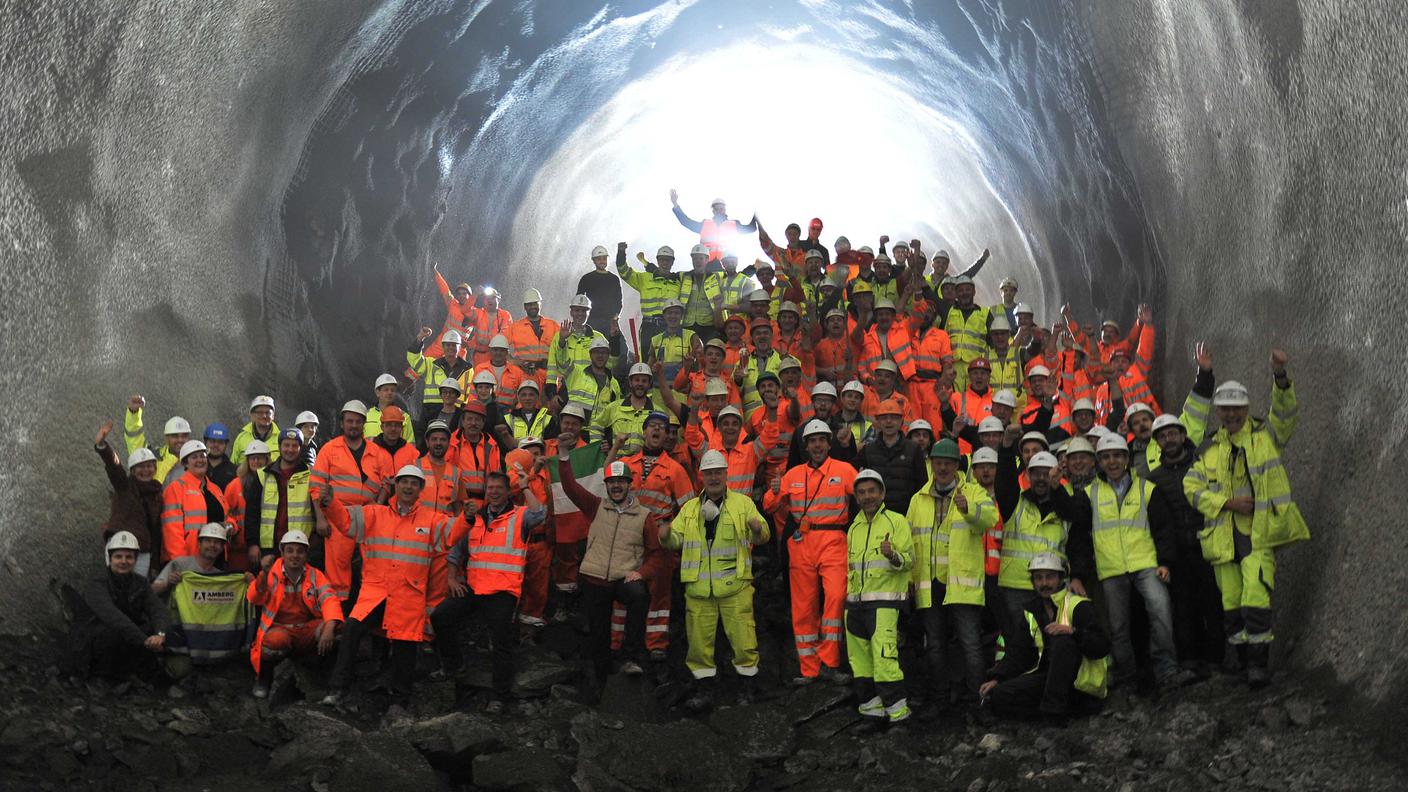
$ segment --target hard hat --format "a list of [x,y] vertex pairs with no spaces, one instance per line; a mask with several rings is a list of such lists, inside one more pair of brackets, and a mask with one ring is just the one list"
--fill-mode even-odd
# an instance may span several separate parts
[[482,402],[475,400],[471,400],[464,405],[463,410],[463,414],[474,414],[483,417],[487,417],[487,411],[485,406]]
[[107,542],[105,548],[108,554],[115,550],[131,550],[135,552],[140,552],[140,545],[135,535],[128,531],[117,531]]
[[391,373],[384,373],[377,377],[374,384],[374,389],[376,389],[386,385],[398,385],[398,380]]
[[719,411],[716,417],[716,422],[721,420],[725,417],[730,416],[738,418],[741,422],[743,419],[743,415],[739,408],[729,404]]
[[1000,433],[1006,431],[1002,420],[994,416],[986,416],[978,424],[977,431],[979,434],[992,433]]
[[691,249],[691,256],[699,255],[707,257],[710,253],[709,249],[702,244],[696,244]]
[[861,279],[857,279],[851,282],[851,287],[852,295],[867,294],[873,294],[873,288],[869,282]]
[[459,333],[453,330],[451,330],[444,333],[441,339],[442,344],[453,344],[458,345],[461,341],[461,337]]
[[820,217],[815,217],[810,220],[809,224],[810,228],[819,229],[823,228],[823,223]]
[[206,524],[199,529],[197,539],[214,538],[224,541],[228,541],[227,530],[225,526],[219,523],[212,522]]
[[286,532],[280,542],[281,545],[288,544],[300,544],[306,546],[310,545],[307,535],[301,530],[294,529]]
[[316,426],[321,424],[318,417],[313,411],[304,411],[299,413],[295,421],[295,425],[302,425],[310,422]]
[[1003,405],[1015,409],[1017,405],[1016,397],[1012,390],[1008,389],[1003,389],[996,392],[993,397],[992,403],[996,405]]
[[457,393],[463,393],[462,388],[457,379],[450,377],[446,377],[437,385],[437,390],[444,389],[452,390]]
[[722,254],[721,259],[723,261],[737,261],[738,257],[736,253],[732,251],[726,251]]
[[1011,287],[1016,289],[1018,285],[1016,280],[1010,277],[1006,277],[1001,280],[999,286],[999,290]]
[[[821,281],[818,286],[819,289],[838,289],[839,287],[835,280],[828,277]],[[827,314],[828,318],[832,313],[838,313],[844,316],[844,312],[834,308]]]
[[971,277],[967,275],[959,275],[953,279],[953,284],[955,287],[963,285],[973,285],[973,281]]
[[766,290],[759,288],[754,290],[750,293],[748,298],[750,302],[767,302],[771,300],[770,296]]
[[812,248],[807,251],[804,257],[804,261],[818,260],[820,261],[825,259],[821,251],[815,248]]
[[1059,555],[1052,553],[1046,552],[1034,555],[1028,563],[1028,572],[1041,571],[1048,571],[1055,572],[1065,575],[1067,570],[1064,562]]
[[1017,315],[1024,314],[1034,314],[1033,309],[1027,304],[1019,301],[1015,306],[1013,313]]
[[789,301],[783,301],[779,307],[779,313],[785,312],[789,312],[800,315],[800,310],[796,303]]
[[493,385],[497,386],[498,383],[492,371],[488,369],[483,369],[475,374],[471,382],[472,386],[476,385],[485,384]]
[[1079,453],[1085,453],[1094,456],[1096,452],[1094,447],[1086,437],[1073,437],[1067,441],[1065,449],[1067,456]]
[[455,287],[454,291],[464,290],[472,293],[472,287],[466,282],[461,282]]
[[767,259],[759,259],[755,261],[754,269],[759,272],[765,269],[771,271],[775,270],[775,266],[771,260]]
[[1245,386],[1235,381],[1229,380],[1216,388],[1213,398],[1213,405],[1217,407],[1227,406],[1236,407],[1249,406],[1250,402],[1248,392]]
[[971,458],[971,465],[986,464],[998,464],[998,454],[993,448],[983,447],[974,451]]
[[753,330],[762,329],[772,330],[772,323],[767,317],[758,317],[753,319],[749,326],[750,334]]
[[893,312],[897,309],[892,300],[886,297],[882,297],[874,301],[873,310],[877,312],[881,310],[889,310]]
[[1043,448],[1049,448],[1049,442],[1044,434],[1039,431],[1030,431],[1023,434],[1018,445],[1019,448],[1029,441],[1039,442]]
[[843,387],[841,391],[843,393],[852,392],[864,395],[866,391],[864,385],[860,382],[854,379],[847,382]]
[[653,377],[654,375],[650,365],[645,363],[634,363],[629,370],[628,377],[643,376]]
[[362,401],[354,399],[349,401],[344,404],[339,412],[339,417],[343,414],[350,412],[366,417],[367,409],[365,405]]
[[863,246],[858,249],[859,254],[871,256],[873,257],[874,253],[873,249],[869,246]]
[[1088,398],[1079,398],[1074,404],[1072,408],[1072,413],[1083,411],[1096,412],[1094,404],[1092,400]]
[[835,386],[829,382],[820,382],[813,387],[810,396],[814,399],[820,396],[828,396],[834,399],[838,396]]
[[398,479],[405,477],[414,477],[425,483],[426,476],[423,470],[418,466],[414,464],[408,464],[401,467],[396,473],[395,478]]
[[657,259],[662,258],[667,258],[674,259],[675,255],[673,249],[669,246],[661,246],[657,251]]
[[902,240],[897,240],[892,246],[892,250],[897,250],[902,248],[908,251],[909,247],[908,244]]
[[932,434],[933,431],[932,426],[927,420],[921,419],[917,419],[909,424],[907,432],[911,433],[917,430],[921,430],[928,431]]
[[129,470],[139,464],[156,461],[156,456],[151,450],[143,447],[135,450],[128,456],[127,466]]
[[990,371],[991,370],[991,366],[988,360],[982,356],[969,362],[968,367],[969,370],[978,369]]
[[1096,445],[1096,450],[1097,454],[1109,451],[1118,451],[1128,453],[1129,450],[1128,443],[1122,435],[1112,432],[1101,437]]
[[725,327],[731,322],[736,322],[743,325],[746,330],[748,322],[748,317],[740,313],[732,313],[726,318],[724,323]]
[[536,444],[539,448],[545,449],[545,444],[543,439],[537,436],[529,435],[519,440],[518,444],[518,448],[525,449]]
[[614,461],[606,466],[603,472],[603,479],[624,478],[629,480],[633,478],[633,472],[629,466],[622,462],[618,461]]
[[592,302],[588,295],[584,294],[578,294],[573,297],[569,303],[569,307],[578,307],[590,309],[592,306]]
[[935,261],[943,260],[947,261],[951,258],[946,250],[940,249],[934,254],[933,259]]
[[724,396],[729,395],[729,390],[727,384],[721,379],[717,377],[712,377],[707,380],[705,384],[704,393],[705,397]]
[[875,411],[875,416],[892,415],[903,415],[903,411],[898,401],[893,399],[885,399],[879,403]]
[[1155,415],[1154,411],[1148,404],[1141,402],[1135,402],[1128,407],[1126,414],[1126,419],[1138,414],[1142,413],[1150,415],[1151,417]]
[[837,237],[834,243],[837,247],[844,245],[850,246],[849,238],[843,235]]
[[674,309],[684,310],[684,304],[676,299],[666,299],[663,305],[662,313]]
[[593,337],[588,347],[589,352],[599,349],[610,350],[610,341],[603,336],[593,336]]
[[228,428],[222,423],[217,422],[208,425],[203,434],[204,439],[209,440],[230,440],[230,434]]
[[708,450],[702,457],[698,467],[700,471],[724,469],[725,470],[729,468],[729,464],[727,458],[720,452],[716,450]]
[[559,414],[559,419],[563,416],[572,416],[577,418],[582,421],[586,421],[586,415],[585,411],[581,405],[575,402],[570,402],[564,405]]
[[481,291],[481,296],[486,297],[500,297],[499,292],[494,288],[490,286],[486,286]]
[[252,400],[249,407],[250,412],[260,406],[268,407],[272,410],[276,407],[272,397],[265,395],[258,395]]
[[1098,442],[1098,439],[1111,433],[1109,429],[1102,424],[1094,424],[1086,434],[1086,438],[1094,437]]
[[[257,455],[269,455],[271,452],[270,448],[266,442],[255,439],[250,441],[245,448],[244,455],[246,457]],[[296,429],[291,431],[297,432]]]
[[1110,349],[1110,356],[1112,360],[1117,357],[1122,357],[1129,358],[1132,354],[1128,343],[1120,342],[1113,345]]
[[726,354],[727,352],[727,344],[722,338],[711,338],[703,344],[704,348],[715,348]]
[[1118,330],[1119,328],[1119,324],[1113,320],[1108,319],[1103,321],[1101,325],[1102,329],[1105,327],[1109,327]]
[[726,206],[725,200],[720,197],[712,200],[710,205],[711,209],[715,207]]
[[1164,414],[1157,417],[1154,422],[1152,431],[1156,434],[1163,429],[1171,427],[1176,427],[1186,432],[1186,428],[1181,421],[1179,417],[1171,414]]
[[952,438],[942,438],[936,442],[930,450],[929,456],[931,459],[938,458],[956,461],[961,460],[961,454],[957,444]]
[[425,431],[426,437],[435,432],[440,431],[449,434],[450,430],[448,423],[443,420],[437,419],[429,423]]
[[875,371],[888,371],[898,376],[899,372],[899,369],[896,363],[892,360],[885,359],[876,364]]
[[940,284],[940,288],[946,286],[950,286],[950,287],[954,285],[954,279],[950,276],[944,276],[941,280]]
[[165,424],[163,434],[167,435],[178,434],[188,434],[192,431],[189,422],[185,419],[178,416],[170,418]]
[[519,391],[530,389],[536,392],[540,392],[540,388],[536,380],[530,377],[526,377],[519,385],[517,389]]
[[488,349],[502,349],[506,350],[510,348],[508,340],[503,334],[496,334],[490,341],[488,345]]
[[778,373],[791,369],[801,369],[801,364],[799,360],[792,356],[788,355],[781,358],[779,365]]
[[780,385],[780,379],[777,373],[765,370],[756,376],[755,385],[760,385],[764,382],[769,381]]
[[867,468],[860,471],[856,476],[854,480],[854,485],[857,485],[863,481],[874,481],[878,483],[883,491],[885,484],[884,477],[874,469]]
[[599,245],[593,247],[590,254],[590,258],[604,257],[609,255],[609,252],[606,247]]
[[203,442],[195,440],[189,440],[181,446],[178,458],[182,461],[190,455],[197,452],[206,452],[207,448]]
[[1004,314],[1000,314],[993,317],[989,330],[991,332],[1011,332],[1011,326]]
[[1055,468],[1058,464],[1055,456],[1048,452],[1043,451],[1034,454],[1028,462],[1026,466],[1029,470],[1036,468]]
[[642,423],[643,427],[654,421],[657,421],[669,425],[669,416],[664,412],[656,410],[657,411],[652,411],[646,415]]
[[812,419],[805,426],[803,432],[803,439],[816,434],[824,434],[829,435],[833,434],[831,427],[825,422],[819,419]]
[[1029,379],[1040,376],[1049,378],[1051,374],[1050,370],[1043,365],[1038,364],[1034,366],[1029,370],[1027,375]]
[[880,263],[891,264],[892,262],[891,258],[886,254],[882,253],[875,256],[873,262],[874,263]]

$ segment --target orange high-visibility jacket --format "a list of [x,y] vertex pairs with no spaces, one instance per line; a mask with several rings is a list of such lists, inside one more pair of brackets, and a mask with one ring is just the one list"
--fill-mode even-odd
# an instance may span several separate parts
[[[216,521],[214,517],[219,516],[230,532],[238,531],[239,526],[228,519],[229,509],[223,492],[206,479],[198,479],[189,472],[182,472],[180,476],[169,482],[163,490],[163,506],[161,519],[163,531],[162,561],[167,561],[177,557],[198,555],[198,532],[206,523]],[[206,491],[218,502],[223,515],[208,515],[207,510]]]
[[504,470],[501,450],[498,443],[485,431],[477,442],[469,442],[458,429],[452,436],[446,458],[454,463],[461,475],[467,500],[474,500],[481,505],[483,504],[487,473]]
[[688,472],[666,452],[662,450],[656,460],[649,475],[642,476],[644,451],[618,459],[633,471],[633,488],[637,498],[648,511],[663,520],[671,519],[682,505],[695,495],[692,481]]
[[519,364],[532,363],[539,370],[546,370],[550,341],[556,336],[560,328],[558,323],[544,316],[540,315],[536,331],[531,320],[526,317],[514,321],[509,327],[506,336],[509,342],[512,359]]
[[486,361],[461,374],[459,381],[463,392],[473,395],[473,378],[482,371],[489,371],[496,380],[495,399],[506,411],[516,403],[518,389],[527,376],[523,369],[510,361],[497,370],[491,363]]
[[[348,447],[344,437],[339,436],[333,439],[320,449],[310,477],[310,495],[315,502],[320,500],[324,491],[330,489],[335,502],[345,507],[357,506],[374,502],[381,488],[383,480],[395,473],[390,456],[375,443],[364,441],[360,467]],[[328,580],[338,598],[344,601],[349,596],[352,579],[352,558],[356,543],[337,531],[327,537],[324,563]]]
[[764,499],[764,508],[767,512],[790,516],[804,533],[814,529],[829,529],[845,531],[851,520],[849,505],[857,472],[850,464],[829,457],[819,466],[814,467],[808,462],[794,466],[781,476],[780,492],[775,493],[769,488]]
[[527,550],[522,524],[528,509],[521,505],[506,510],[490,522],[483,513],[476,513],[472,526],[463,515],[456,524],[456,539],[468,532],[468,556],[465,566],[466,583],[477,596],[505,592],[519,598],[521,594]]
[[894,361],[905,381],[912,379],[916,371],[916,365],[913,354],[914,350],[910,334],[902,322],[894,322],[883,340],[883,347],[878,326],[873,326],[864,333],[861,358],[858,368],[863,382],[869,382],[877,364],[882,360],[887,359]]
[[265,581],[263,593],[256,585],[247,586],[247,601],[260,609],[258,630],[251,648],[251,663],[256,673],[260,673],[260,660],[263,640],[268,629],[272,626],[286,596],[300,596],[310,613],[320,614],[324,622],[339,622],[343,620],[341,605],[323,573],[310,565],[305,565],[305,572],[300,585],[294,586],[284,576],[284,561],[279,557],[267,572],[261,574]]

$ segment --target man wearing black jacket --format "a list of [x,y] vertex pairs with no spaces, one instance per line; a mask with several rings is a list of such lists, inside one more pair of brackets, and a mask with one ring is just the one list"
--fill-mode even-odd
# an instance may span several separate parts
[[158,667],[155,658],[165,650],[165,634],[170,625],[170,611],[151,589],[145,577],[133,573],[139,549],[137,538],[129,531],[117,531],[106,544],[109,566],[89,581],[81,593],[81,600],[76,609],[71,638],[75,669],[81,675],[119,679],[129,672],[157,673]]

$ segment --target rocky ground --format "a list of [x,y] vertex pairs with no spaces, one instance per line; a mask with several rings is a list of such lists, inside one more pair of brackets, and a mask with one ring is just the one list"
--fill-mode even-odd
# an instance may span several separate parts
[[689,717],[677,707],[686,690],[679,680],[613,677],[601,708],[576,703],[571,667],[555,649],[572,639],[569,626],[553,625],[541,645],[524,647],[513,706],[494,719],[478,713],[488,672],[471,673],[457,682],[419,682],[414,700],[397,704],[375,694],[361,694],[337,711],[314,704],[321,691],[317,672],[284,664],[270,700],[254,700],[246,666],[206,670],[174,694],[164,685],[135,684],[124,689],[72,681],[52,663],[53,649],[38,643],[8,646],[0,659],[8,695],[0,706],[0,789],[227,790],[365,790],[552,789],[723,792],[748,789],[864,790],[1017,790],[1092,789],[1370,790],[1408,788],[1408,770],[1375,754],[1368,738],[1338,719],[1329,701],[1300,679],[1278,678],[1272,689],[1254,692],[1223,675],[1155,699],[1130,695],[1114,695],[1102,715],[1061,728],[1009,723],[984,728],[960,713],[914,724],[909,734],[857,735],[858,720],[846,690],[823,685],[793,691],[770,683],[756,705],[719,707],[705,717]]

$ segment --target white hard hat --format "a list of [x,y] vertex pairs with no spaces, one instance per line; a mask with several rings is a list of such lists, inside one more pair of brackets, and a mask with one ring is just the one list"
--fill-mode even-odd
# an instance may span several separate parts
[[375,379],[374,389],[387,385],[398,385],[398,381],[395,376],[389,373],[384,373]]
[[783,301],[779,307],[779,314],[783,312],[791,312],[800,315],[800,309],[796,303],[789,301]]
[[339,418],[343,413],[351,412],[365,417],[367,413],[367,407],[362,401],[353,399],[344,404],[339,412]]
[[892,246],[891,250],[897,250],[901,248],[908,250],[909,248],[908,244],[902,240],[896,240]]
[[559,413],[559,418],[569,415],[577,418],[582,421],[586,421],[586,414],[584,408],[579,404],[575,402],[570,402],[564,406]]
[[484,369],[476,373],[472,379],[471,384],[476,385],[484,384],[497,385],[498,383],[492,371]]
[[251,412],[258,407],[265,406],[269,407],[271,410],[275,408],[275,404],[272,397],[265,395],[258,395],[252,400],[249,407],[249,411]]
[[1186,428],[1181,421],[1179,417],[1171,414],[1164,414],[1157,417],[1154,422],[1152,432],[1157,433],[1163,429],[1171,427],[1176,427],[1186,432]]
[[1216,388],[1213,398],[1213,405],[1218,407],[1227,406],[1237,407],[1250,405],[1249,394],[1245,386],[1238,382],[1229,380]]
[[442,389],[449,389],[454,391],[457,393],[463,393],[462,388],[457,379],[453,377],[446,377],[437,384],[437,390]]
[[490,341],[488,345],[488,349],[509,349],[509,343],[507,338],[501,334],[496,334]]
[[1059,555],[1047,552],[1045,553],[1039,553],[1032,557],[1028,564],[1028,572],[1039,571],[1048,571],[1057,572],[1063,575],[1066,574],[1066,567],[1064,562]]
[[225,526],[219,523],[212,522],[206,524],[199,529],[197,539],[212,538],[216,538],[224,541],[228,541],[227,530]]
[[843,393],[852,392],[864,395],[865,393],[865,388],[863,384],[857,380],[854,379],[847,382],[843,387],[841,391]]
[[1032,367],[1028,372],[1027,376],[1030,378],[1039,376],[1049,378],[1051,374],[1050,369],[1042,365],[1039,364]]
[[130,454],[127,463],[127,467],[129,470],[139,464],[156,461],[156,455],[150,450],[144,447],[137,449]]
[[994,416],[986,416],[979,422],[977,430],[979,434],[999,432],[1004,432],[1005,430],[1002,420]]
[[1135,402],[1128,407],[1126,414],[1126,419],[1130,418],[1137,414],[1143,413],[1151,416],[1155,415],[1154,411],[1148,404],[1141,402]]
[[1011,326],[1004,314],[997,314],[993,319],[989,329],[991,331],[1011,332]]
[[585,294],[576,294],[571,300],[568,307],[580,307],[590,309],[592,305],[591,299]]
[[518,448],[525,449],[535,444],[541,448],[545,448],[545,444],[542,438],[533,435],[529,435],[519,440]]
[[425,430],[426,438],[432,433],[438,431],[442,431],[448,434],[451,432],[449,424],[445,420],[439,419],[430,421]]
[[716,422],[727,416],[732,416],[738,418],[741,422],[743,419],[743,415],[740,409],[732,405],[727,405],[719,411],[716,417]]
[[974,451],[971,460],[971,465],[986,464],[998,464],[998,454],[994,449],[986,447],[981,447]]
[[407,464],[400,468],[394,478],[399,479],[403,477],[415,477],[423,482],[427,479],[424,472],[419,466],[412,464]]
[[749,295],[749,302],[767,302],[771,300],[770,296],[766,290],[759,288],[752,291]]
[[1112,433],[1107,427],[1102,424],[1094,424],[1086,434],[1086,438],[1094,437],[1098,442],[1098,439]]
[[[524,291],[522,303],[526,304],[539,303],[543,300],[540,291],[535,288],[529,288]],[[604,251],[604,247],[600,249]]]
[[1123,436],[1116,433],[1108,433],[1100,438],[1096,446],[1096,450],[1097,454],[1109,451],[1119,451],[1128,453],[1129,449],[1128,443]]
[[597,244],[591,251],[590,258],[596,258],[610,255],[607,248]]
[[1010,277],[1006,277],[1001,280],[999,285],[999,289],[1005,288],[1009,286],[1016,288],[1018,284],[1016,280]]
[[321,425],[318,417],[313,411],[304,411],[299,413],[295,421],[295,425],[301,425],[307,423],[311,423],[315,425]]
[[268,455],[271,453],[270,448],[266,442],[256,439],[250,441],[245,448],[244,453],[245,457],[261,454]]
[[645,363],[636,363],[631,366],[628,373],[628,378],[640,375],[651,377],[654,376],[651,366]]
[[699,471],[722,469],[728,469],[729,465],[728,461],[724,454],[716,450],[708,450],[702,457],[699,466]]
[[888,264],[892,263],[892,259],[885,253],[880,254],[875,256],[873,261],[876,263],[883,263]]
[[300,544],[306,546],[310,544],[307,535],[301,530],[293,529],[286,532],[282,538],[279,544]]
[[1030,431],[1023,434],[1019,443],[1019,447],[1029,441],[1035,441],[1041,443],[1043,448],[1049,448],[1049,442],[1045,435],[1039,431]]
[[801,363],[797,358],[787,354],[780,359],[778,371],[779,373],[791,369],[801,369]]
[[893,360],[885,359],[878,362],[875,367],[875,371],[888,371],[896,375],[899,375],[899,369],[896,363]]
[[1055,468],[1057,465],[1056,457],[1047,451],[1042,451],[1033,455],[1026,465],[1027,469],[1040,468]]
[[140,545],[135,535],[127,531],[117,531],[107,542],[105,548],[108,554],[115,550],[125,550],[140,551]]
[[708,248],[702,244],[697,244],[692,247],[690,255],[693,256],[697,255],[708,256],[710,252]]
[[1019,302],[1015,305],[1013,313],[1018,315],[1023,314],[1034,314],[1033,310],[1029,304],[1023,302]]
[[993,404],[998,404],[1013,408],[1017,407],[1017,402],[1016,397],[1013,391],[1009,389],[1002,389],[995,393],[992,400]]
[[204,443],[198,440],[189,440],[182,445],[177,459],[183,461],[188,456],[196,452],[206,452],[207,448]]
[[619,461],[614,461],[605,467],[603,474],[603,479],[621,478],[632,479],[634,474],[631,468],[624,463]]
[[1086,453],[1095,456],[1095,448],[1087,438],[1083,437],[1073,437],[1067,441],[1065,449],[1067,456],[1078,453]]
[[712,377],[707,380],[705,384],[704,393],[705,397],[718,396],[727,396],[729,393],[729,389],[726,383],[721,379],[716,377]]
[[856,485],[863,481],[869,480],[877,482],[883,490],[885,487],[885,481],[883,476],[877,471],[873,469],[867,468],[860,471],[856,476],[853,483]]
[[1092,400],[1088,398],[1081,398],[1076,401],[1072,408],[1072,413],[1083,411],[1097,412],[1095,406]]
[[726,204],[725,200],[720,197],[712,200],[710,206],[711,208],[719,206],[725,206]]
[[819,419],[812,419],[805,425],[802,435],[804,439],[812,435],[821,434],[831,435],[833,432],[830,426],[825,422]]
[[917,419],[910,423],[908,428],[908,432],[913,432],[917,430],[924,430],[933,433],[932,425],[927,420],[921,419]]
[[684,310],[684,304],[677,299],[666,299],[662,308],[662,313],[671,309],[677,309]]
[[819,396],[828,396],[834,399],[838,397],[838,393],[833,383],[827,382],[820,382],[813,387],[810,394],[814,400]]
[[588,346],[588,352],[598,349],[610,350],[610,342],[603,336],[594,336]]
[[873,310],[878,312],[880,310],[886,310],[895,311],[896,307],[893,301],[886,297],[882,297],[874,302]]
[[873,249],[869,246],[863,246],[858,249],[858,253],[865,255],[874,255]]
[[165,424],[163,434],[167,435],[178,434],[190,434],[192,430],[188,421],[180,416],[169,418]]
[[525,377],[518,386],[517,390],[520,391],[526,389],[531,389],[540,393],[540,388],[536,380],[531,377]]
[[657,251],[656,258],[668,258],[675,259],[675,254],[673,250],[670,246],[661,246]]
[[967,275],[959,275],[953,279],[953,286],[966,285],[974,285],[971,277]]
[[825,257],[819,248],[811,248],[806,253],[804,257],[804,261],[817,260],[824,261]]
[[457,345],[461,343],[461,336],[457,331],[451,330],[444,333],[441,339],[442,344],[455,344]]
[[936,252],[934,256],[934,260],[941,260],[939,259],[947,260],[951,258],[949,254],[945,249],[941,249]]

